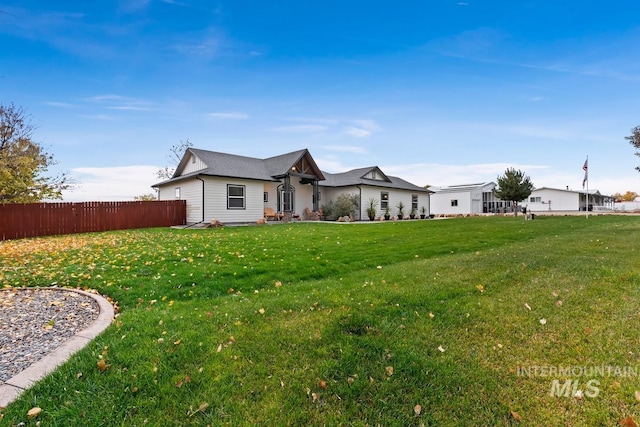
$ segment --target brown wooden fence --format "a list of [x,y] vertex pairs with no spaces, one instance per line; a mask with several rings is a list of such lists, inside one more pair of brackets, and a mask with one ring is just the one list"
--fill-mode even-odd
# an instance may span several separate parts
[[0,204],[0,240],[6,240],[38,236],[67,234],[137,228],[160,227],[186,224],[186,201],[182,200],[169,201],[100,202],[11,204]]

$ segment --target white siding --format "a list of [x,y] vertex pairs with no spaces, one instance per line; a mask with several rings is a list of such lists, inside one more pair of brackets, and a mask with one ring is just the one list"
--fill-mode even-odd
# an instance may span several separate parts
[[[527,206],[529,210],[536,211],[575,211],[579,210],[579,193],[574,191],[545,188],[534,190],[528,199],[520,203],[521,206]],[[532,197],[541,197],[541,202],[532,202],[530,201]]]
[[[452,192],[437,192],[431,195],[432,213],[437,215],[444,214],[468,214],[472,212],[472,206],[471,202],[472,198],[471,193],[468,189],[464,191]],[[457,199],[457,206],[452,206],[452,201]],[[483,198],[480,194],[480,200]]]
[[[226,178],[208,177],[204,177],[205,183],[205,222],[209,222],[213,219],[217,219],[223,223],[231,223],[254,222],[263,217],[264,213],[263,195],[264,183],[260,181]],[[227,184],[238,185],[245,186],[245,209],[227,209]]]
[[184,170],[182,171],[181,175],[186,175],[190,173],[202,170],[206,168],[207,166],[196,156],[192,154],[191,155],[185,166]]
[[294,203],[294,211],[302,216],[305,208],[306,207],[313,211],[313,185],[305,184],[296,184],[295,187],[296,189]]
[[409,216],[411,209],[412,197],[413,193],[418,195],[418,210],[415,215],[420,215],[420,207],[424,206],[427,216],[430,211],[429,194],[404,190],[390,189],[363,185],[359,187],[355,186],[334,188],[326,187],[321,187],[320,190],[322,194],[320,206],[327,204],[330,200],[335,201],[340,194],[350,194],[359,197],[361,202],[360,211],[355,214],[354,220],[368,220],[367,210],[369,198],[376,199],[376,219],[384,215],[384,211],[381,207],[381,192],[389,192],[389,208],[391,216],[398,216],[398,211],[397,206],[401,200],[405,206],[403,210],[405,216]]
[[[195,180],[189,180],[181,181],[166,185],[159,188],[158,195],[158,200],[186,200],[187,216],[187,223],[194,223],[202,221],[202,182],[194,179]],[[180,195],[179,199],[175,197],[177,188],[179,188]]]

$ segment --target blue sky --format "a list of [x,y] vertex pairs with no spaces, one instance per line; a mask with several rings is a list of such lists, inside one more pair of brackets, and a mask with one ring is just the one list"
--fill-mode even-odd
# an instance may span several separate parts
[[166,165],[170,147],[187,138],[198,148],[264,158],[307,147],[321,169],[332,173],[365,166],[380,166],[385,173],[402,177],[418,185],[448,185],[495,180],[509,166],[525,171],[537,187],[582,189],[582,165],[589,155],[589,186],[606,194],[631,190],[640,193],[640,174],[633,169],[640,161],[625,138],[640,121],[640,2],[551,0],[494,1],[488,0],[370,1],[147,0],[73,1],[0,0],[0,102],[20,105],[31,114],[36,138],[59,162],[52,171],[69,171],[78,183],[74,191],[65,193],[65,200],[127,200],[152,191],[156,171]]

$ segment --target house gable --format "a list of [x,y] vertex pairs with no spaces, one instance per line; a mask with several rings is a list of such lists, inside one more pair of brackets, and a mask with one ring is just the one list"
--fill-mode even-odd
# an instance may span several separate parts
[[296,176],[309,180],[325,180],[324,175],[315,162],[307,149],[269,158],[264,160],[265,166],[268,171],[273,178],[281,178],[287,175]]
[[369,169],[365,174],[360,177],[363,179],[378,181],[391,182],[391,180],[381,171],[379,167],[376,166]]

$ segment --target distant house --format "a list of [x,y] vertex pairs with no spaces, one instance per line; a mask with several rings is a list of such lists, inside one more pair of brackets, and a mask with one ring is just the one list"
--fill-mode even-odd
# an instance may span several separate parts
[[494,191],[497,185],[495,182],[485,182],[481,183],[477,183],[439,187],[430,187],[435,192],[430,196],[432,212],[437,215],[470,214],[512,212],[511,201],[504,201],[497,198]]
[[360,202],[360,212],[356,213],[356,219],[366,218],[366,204],[370,197],[376,200],[378,217],[387,205],[392,211],[400,200],[407,206],[406,215],[413,206],[419,208],[424,205],[428,211],[430,190],[415,185],[396,177],[386,175],[377,167],[362,168],[343,173],[331,174],[321,171],[307,149],[297,151],[263,159],[235,155],[193,148],[188,148],[171,179],[152,185],[157,190],[159,200],[187,200],[187,222],[191,224],[210,221],[216,219],[224,223],[250,223],[264,217],[266,212],[275,212],[286,219],[299,216],[304,217],[304,212],[317,212],[326,203],[344,193],[356,196]]
[[602,195],[598,190],[577,190],[561,189],[546,187],[534,189],[528,200],[521,202],[521,206],[527,206],[529,210],[536,212],[545,211],[585,211],[587,208],[587,198],[588,202],[589,210],[594,210],[613,209],[613,199],[609,196]]

